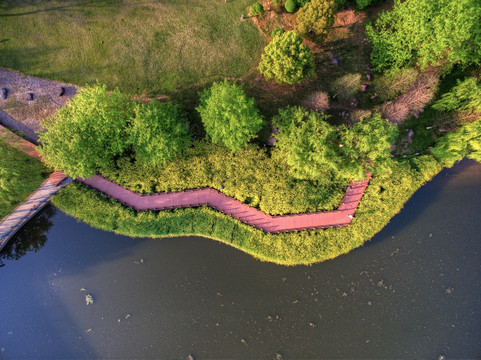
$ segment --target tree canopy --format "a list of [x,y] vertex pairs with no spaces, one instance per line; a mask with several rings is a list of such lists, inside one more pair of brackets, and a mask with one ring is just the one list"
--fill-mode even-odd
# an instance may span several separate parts
[[399,68],[406,65],[416,65],[423,69],[429,66],[440,66],[448,70],[456,63],[466,65],[472,63],[480,64],[481,56],[481,2],[477,0],[408,0],[404,1],[396,0],[391,11],[382,12],[374,25],[366,25],[367,35],[373,46],[371,57],[373,65],[379,70],[383,70],[387,68]]
[[299,10],[296,20],[297,24],[295,28],[296,31],[301,34],[306,34],[310,31],[312,31],[320,38],[324,38],[328,33],[334,22],[334,18],[336,7],[334,0],[312,0]]
[[457,85],[453,87],[450,91],[442,95],[441,99],[440,99],[433,104],[434,109],[442,111],[461,111],[471,113],[477,113],[481,115],[481,85],[476,78],[472,77],[466,79],[463,81],[458,80]]
[[300,107],[289,107],[279,110],[279,114],[273,119],[273,125],[278,128],[279,132],[276,136],[277,140],[276,147],[284,154],[294,176],[300,179],[317,179],[327,172],[332,172],[337,178],[360,179],[364,177],[366,171],[382,172],[388,168],[386,165],[391,156],[390,148],[396,134],[396,128],[377,114],[368,119],[362,119],[351,127],[330,125],[326,120],[330,117],[322,113],[312,112],[311,113]]
[[263,119],[256,107],[255,99],[247,97],[241,86],[240,87],[225,80],[223,82],[215,83],[209,88],[200,93],[200,104],[196,109],[200,114],[207,136],[215,143],[221,142],[233,152],[237,151],[246,146],[249,142],[263,126]]
[[184,151],[190,142],[190,135],[186,127],[187,121],[181,112],[178,106],[171,103],[161,103],[153,101],[148,104],[137,104],[134,108],[134,117],[130,133],[130,138],[137,160],[149,165],[164,165],[173,158]]
[[309,47],[302,44],[302,37],[293,31],[282,33],[277,33],[269,44],[265,47],[260,64],[258,69],[268,82],[273,79],[278,83],[282,83],[293,84],[301,81],[314,73],[314,61]]
[[131,100],[117,89],[109,93],[104,85],[95,85],[80,89],[78,94],[74,97],[51,118],[45,120],[40,123],[47,131],[40,133],[40,141],[42,145],[38,149],[42,156],[44,161],[56,170],[62,170],[73,178],[79,177],[88,178],[103,168],[107,167],[113,158],[122,154],[129,145],[129,140],[128,126],[133,116],[133,104]]

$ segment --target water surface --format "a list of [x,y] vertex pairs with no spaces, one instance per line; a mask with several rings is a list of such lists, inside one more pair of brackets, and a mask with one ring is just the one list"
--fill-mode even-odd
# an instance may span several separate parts
[[[185,359],[191,353],[196,359],[215,358],[244,358],[273,359],[280,355],[285,359],[320,358],[436,358],[441,354],[449,358],[479,358],[481,354],[481,228],[481,165],[465,161],[456,167],[444,171],[426,186],[419,190],[387,227],[365,246],[337,259],[312,266],[286,267],[261,262],[226,245],[204,238],[134,239],[90,228],[50,206],[21,232],[3,259],[5,266],[0,269],[0,302],[2,306],[0,325],[0,359],[61,358],[142,358]],[[84,297],[91,294],[95,303],[87,305]]]

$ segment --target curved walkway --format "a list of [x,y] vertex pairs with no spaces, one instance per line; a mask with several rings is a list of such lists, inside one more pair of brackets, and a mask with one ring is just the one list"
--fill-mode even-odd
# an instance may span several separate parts
[[207,205],[252,226],[269,233],[287,232],[292,231],[349,225],[372,175],[368,174],[365,180],[351,182],[338,209],[333,211],[298,214],[294,215],[272,216],[210,188],[146,195],[141,195],[125,188],[98,175],[88,179],[77,179],[81,182],[92,187],[105,194],[138,211],[160,210]]
[[[98,175],[88,179],[76,179],[79,181],[101,192],[138,211],[161,210],[207,205],[223,213],[264,231],[270,233],[286,232],[320,228],[346,226],[350,224],[365,190],[372,175],[368,173],[366,179],[359,181],[351,181],[338,209],[333,211],[317,212],[292,215],[272,216],[210,188],[187,190],[176,192],[141,195],[125,188]],[[34,145],[12,134],[15,139],[9,141],[31,156],[41,158],[35,150]],[[58,172],[52,175],[50,182],[57,182],[54,177],[61,182],[66,176]],[[7,130],[0,125],[0,135],[6,136]]]

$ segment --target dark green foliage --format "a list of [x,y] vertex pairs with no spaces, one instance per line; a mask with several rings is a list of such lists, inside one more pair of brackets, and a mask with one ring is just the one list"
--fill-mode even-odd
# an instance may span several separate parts
[[356,8],[359,10],[361,10],[371,5],[376,5],[382,1],[383,0],[355,0]]
[[251,139],[255,137],[257,132],[262,128],[263,123],[263,119],[256,107],[256,101],[252,98],[248,98],[241,87],[224,80],[224,82],[219,83],[215,83],[209,88],[200,93],[200,105],[195,109],[200,113],[207,136],[215,143],[221,142],[233,152],[237,151],[246,146]]
[[396,136],[396,129],[388,121],[383,120],[378,113],[367,119],[361,119],[350,128],[343,125],[337,127],[327,123],[328,116],[314,112],[309,112],[299,107],[290,107],[279,110],[279,115],[273,119],[273,123],[279,130],[277,146],[278,150],[284,154],[294,176],[301,179],[316,179],[330,172],[335,178],[354,179],[363,179],[367,170],[381,173],[388,171],[391,155],[389,150]]
[[171,103],[161,103],[153,101],[149,104],[136,104],[134,111],[134,116],[133,123],[130,130],[130,142],[132,143],[134,151],[138,160],[148,165],[164,165],[176,156],[182,153],[188,146],[190,142],[190,135],[186,128],[187,122],[186,118],[182,115],[178,106]]
[[262,5],[259,3],[257,2],[253,5],[252,5],[249,12],[250,16],[254,16],[263,14],[264,13],[264,9]]
[[297,7],[297,5],[296,0],[287,0],[285,4],[285,8],[287,12],[292,13],[296,11]]
[[277,28],[272,31],[271,36],[274,37],[278,35],[280,35],[286,32],[285,31],[285,30],[281,28]]
[[416,65],[423,69],[429,66],[438,66],[447,71],[455,64],[467,65],[473,63],[479,64],[481,57],[481,3],[477,0],[408,0],[404,1],[396,0],[391,11],[381,13],[374,26],[368,24],[366,28],[368,37],[373,45],[371,59],[377,70],[383,70],[387,68],[399,68],[404,66]]
[[451,89],[448,93],[443,94],[441,98],[433,104],[433,108],[440,111],[452,111],[472,113],[476,113],[481,115],[481,85],[476,78],[472,77],[466,79],[463,81],[458,80],[457,85]]
[[337,9],[342,9],[348,6],[349,0],[334,0],[336,5]]
[[[400,211],[404,204],[418,188],[440,171],[441,167],[430,155],[416,157],[415,167],[409,160],[392,161],[391,166],[391,174],[374,176],[371,180],[350,226],[279,234],[268,234],[206,207],[183,209],[171,211],[137,213],[80,184],[69,185],[53,198],[53,203],[63,211],[96,227],[130,236],[151,237],[187,235],[201,235],[213,238],[246,252],[259,259],[286,265],[310,264],[331,259],[348,252],[362,245],[384,227],[394,215]],[[99,212],[106,212],[112,221],[100,220],[98,216]]]
[[317,182],[296,180],[288,174],[289,168],[282,157],[278,156],[269,157],[266,152],[254,145],[250,145],[234,154],[227,150],[224,146],[211,144],[204,141],[194,141],[194,146],[186,150],[183,157],[179,158],[163,167],[146,166],[138,162],[134,162],[127,158],[118,159],[117,166],[104,171],[103,175],[129,189],[142,193],[162,192],[198,188],[212,187],[238,200],[246,203],[272,215],[295,213],[310,211],[330,210],[336,208],[340,203],[344,192],[343,188],[349,182],[332,179],[329,175],[319,178]]
[[298,7],[304,7],[306,4],[307,3],[311,1],[312,0],[296,0],[296,3]]
[[301,81],[314,73],[314,61],[309,47],[302,45],[302,37],[292,30],[275,36],[269,44],[265,48],[259,67],[259,71],[263,74],[267,81],[274,79],[277,83],[282,83],[293,84]]
[[300,34],[305,35],[312,31],[317,36],[319,41],[326,37],[334,22],[334,17],[336,10],[336,5],[334,0],[312,0],[299,10],[296,20],[297,26],[296,24],[295,30]]
[[107,167],[115,156],[122,155],[129,145],[128,126],[133,116],[133,104],[128,97],[120,93],[118,89],[108,93],[106,86],[98,85],[80,89],[78,94],[69,101],[68,105],[61,108],[54,117],[41,122],[42,126],[48,130],[40,134],[40,142],[44,145],[37,149],[42,155],[44,161],[56,170],[62,170],[73,178],[80,177],[87,178]]
[[48,173],[48,169],[39,161],[14,148],[0,138],[0,219],[5,216],[18,205],[44,181]]

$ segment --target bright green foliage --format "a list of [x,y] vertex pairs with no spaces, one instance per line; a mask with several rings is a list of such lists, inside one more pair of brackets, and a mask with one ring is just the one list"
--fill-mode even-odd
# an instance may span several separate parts
[[[268,234],[221,213],[206,207],[179,209],[173,211],[147,212],[136,212],[81,184],[73,183],[52,198],[53,203],[63,211],[96,227],[130,236],[145,237],[177,236],[184,235],[203,235],[223,242],[250,254],[259,259],[285,265],[310,264],[331,259],[348,252],[360,246],[370,239],[386,225],[392,217],[400,211],[405,203],[418,188],[440,171],[441,167],[431,155],[421,155],[414,160],[402,159],[391,163],[392,168],[390,174],[374,176],[371,180],[350,226],[276,234]],[[323,187],[319,187],[318,192],[322,192]]]
[[462,81],[458,80],[457,85],[450,90],[449,92],[444,94],[432,107],[437,110],[444,111],[460,111],[464,112],[477,113],[481,114],[481,85],[476,78],[472,77]]
[[308,46],[302,44],[302,37],[292,30],[275,36],[269,44],[265,48],[259,67],[259,71],[263,74],[267,81],[274,79],[277,83],[284,83],[293,84],[301,81],[314,73],[314,61],[310,50]]
[[2,139],[0,140],[0,219],[4,217],[20,203],[43,182],[48,172],[44,165],[39,161],[14,148]]
[[328,174],[315,182],[298,180],[289,175],[289,167],[283,156],[269,155],[253,143],[233,154],[221,144],[216,145],[203,140],[193,142],[193,146],[189,147],[182,156],[164,166],[146,166],[129,158],[120,158],[111,169],[105,170],[102,174],[111,180],[133,191],[145,194],[158,192],[177,191],[188,189],[211,187],[229,196],[253,206],[271,215],[275,215],[334,209],[338,207],[344,192],[342,187],[347,185],[348,181],[334,179]]
[[311,30],[320,38],[324,38],[328,33],[334,22],[334,17],[336,10],[336,5],[334,0],[312,0],[299,10],[296,20],[297,26],[296,24],[295,30],[300,34],[308,34]]
[[280,133],[276,135],[277,141],[277,148],[284,154],[294,176],[301,179],[310,179],[314,180],[326,173],[331,173],[336,177],[346,179],[363,179],[366,171],[383,172],[389,168],[390,148],[395,138],[396,130],[388,121],[384,120],[377,114],[367,119],[360,120],[350,128],[343,125],[339,127],[333,126],[326,122],[328,116],[314,112],[310,113],[299,107],[290,107],[279,110],[279,115],[273,119],[273,125],[277,127]]
[[451,166],[456,162],[462,160],[465,156],[481,163],[481,119],[474,122],[468,123],[462,126],[455,132],[449,133],[438,140],[435,146],[431,151],[439,162],[446,166]]
[[297,4],[295,0],[287,0],[285,4],[285,8],[287,12],[292,13],[297,9]]
[[224,80],[225,82],[215,83],[209,88],[200,93],[200,105],[195,109],[200,113],[207,136],[215,143],[221,142],[233,152],[237,151],[246,146],[249,142],[263,126],[263,119],[256,107],[255,99],[248,98],[241,87]]
[[135,115],[130,132],[130,139],[137,159],[145,164],[152,165],[164,165],[169,161],[186,149],[190,142],[190,136],[186,127],[187,121],[181,112],[178,106],[171,103],[161,103],[153,101],[149,104],[136,104],[134,111]]
[[397,68],[407,65],[417,65],[424,70],[428,65],[441,66],[447,70],[457,63],[467,65],[471,63],[479,64],[481,57],[481,3],[477,0],[408,0],[404,1],[396,0],[394,6],[391,11],[381,13],[374,26],[370,25],[366,26],[368,37],[373,45],[371,59],[377,70],[381,70],[392,67]]
[[255,4],[251,6],[249,13],[250,13],[250,16],[254,16],[263,14],[264,13],[264,9],[262,5],[260,3],[256,2]]
[[118,90],[108,93],[105,85],[97,85],[80,89],[78,94],[69,101],[68,105],[61,108],[53,118],[42,121],[42,126],[48,130],[40,134],[40,141],[43,145],[37,149],[42,155],[44,161],[56,170],[62,170],[73,178],[80,177],[87,178],[107,167],[114,157],[122,154],[129,145],[128,125],[133,114],[132,109],[132,101]]

